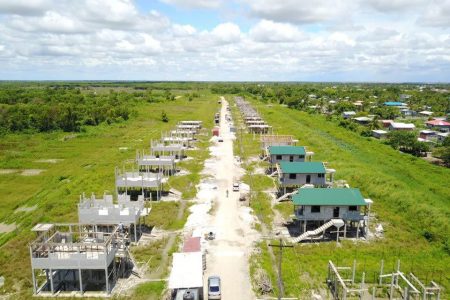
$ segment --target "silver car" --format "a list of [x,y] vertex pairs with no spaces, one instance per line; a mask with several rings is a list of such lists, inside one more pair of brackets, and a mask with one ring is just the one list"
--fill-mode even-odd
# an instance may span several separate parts
[[221,299],[221,280],[219,276],[212,276],[208,277],[208,299]]

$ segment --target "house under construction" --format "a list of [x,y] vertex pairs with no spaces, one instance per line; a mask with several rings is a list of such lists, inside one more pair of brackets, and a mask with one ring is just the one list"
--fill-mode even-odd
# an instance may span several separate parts
[[29,246],[31,260],[33,295],[46,296],[62,295],[71,296],[109,296],[118,278],[128,276],[133,266],[128,253],[128,237],[126,232],[121,230],[115,225],[106,225],[100,226],[89,224],[38,224],[32,230],[38,233],[38,237]]
[[150,155],[153,156],[157,157],[164,156],[174,156],[176,160],[177,159],[182,160],[185,156],[184,150],[186,150],[181,142],[173,142],[169,143],[169,142],[164,143],[163,141],[161,142],[151,140],[150,144]]
[[267,148],[271,146],[295,146],[298,141],[291,135],[262,135],[260,139],[261,143],[261,150],[265,152]]
[[125,194],[130,196],[132,200],[137,200],[141,195],[146,200],[160,200],[163,187],[163,177],[161,173],[150,173],[135,171],[127,172],[123,170],[121,172],[116,166],[115,173],[116,185],[116,189],[117,195]]
[[138,168],[140,172],[144,172],[161,173],[166,176],[169,176],[175,174],[176,168],[175,156],[159,156],[157,157],[153,155],[147,155],[142,151],[136,151],[136,161]]
[[328,274],[326,282],[330,292],[329,299],[339,300],[356,299],[366,299],[413,300],[440,300],[441,294],[441,287],[435,282],[432,279],[429,284],[424,283],[418,276],[411,272],[407,273],[401,271],[400,266],[400,260],[397,261],[396,268],[390,273],[384,275],[384,260],[381,261],[378,282],[368,281],[365,272],[362,273],[360,282],[356,283],[356,260],[354,260],[352,267],[348,266],[337,266],[331,261],[328,262]]
[[87,198],[84,194],[80,196],[80,201],[78,205],[78,215],[80,224],[90,224],[99,226],[108,225],[118,225],[129,232],[130,239],[137,243],[138,237],[141,233],[141,219],[149,214],[149,209],[144,208],[144,199],[142,195],[135,201],[131,201],[131,196],[123,194],[118,196],[117,203],[114,203],[112,195],[104,194],[102,198],[96,198],[94,194]]

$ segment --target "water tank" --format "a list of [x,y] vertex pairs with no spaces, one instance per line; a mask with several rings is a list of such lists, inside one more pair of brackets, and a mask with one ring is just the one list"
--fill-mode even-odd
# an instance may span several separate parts
[[195,296],[193,292],[189,290],[186,290],[183,295],[183,300],[195,300]]

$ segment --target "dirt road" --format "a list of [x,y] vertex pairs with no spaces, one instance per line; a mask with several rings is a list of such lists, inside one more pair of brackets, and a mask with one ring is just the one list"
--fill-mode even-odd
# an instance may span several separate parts
[[[217,157],[215,178],[218,186],[218,196],[216,199],[215,207],[209,221],[210,227],[215,229],[216,236],[215,240],[209,242],[207,248],[207,269],[205,274],[205,288],[207,277],[213,275],[217,275],[221,277],[222,283],[222,299],[226,300],[249,299],[255,299],[250,280],[248,259],[254,242],[257,238],[258,234],[252,227],[252,223],[253,217],[248,207],[243,206],[239,202],[239,193],[232,191],[233,180],[239,176],[242,172],[239,166],[235,164],[233,153],[233,144],[234,134],[230,133],[230,124],[224,117],[228,113],[226,109],[228,103],[222,97],[220,132],[223,142],[217,142]],[[205,299],[207,299],[207,290],[205,289]]]

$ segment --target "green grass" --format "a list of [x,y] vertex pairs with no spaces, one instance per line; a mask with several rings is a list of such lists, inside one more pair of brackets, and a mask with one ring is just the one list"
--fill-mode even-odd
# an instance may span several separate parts
[[158,281],[154,282],[150,282],[142,284],[138,286],[133,294],[132,298],[134,299],[141,300],[159,300],[166,287],[166,282],[162,281]]
[[[189,215],[189,207],[193,204],[186,202],[184,203],[172,201],[165,202],[152,203],[151,210],[150,214],[146,217],[144,221],[147,226],[154,227],[165,230],[177,230],[182,229]],[[181,218],[177,220],[177,215],[182,204],[184,208]]]
[[[87,132],[75,134],[59,132],[29,135],[25,134],[12,134],[3,136],[0,142],[0,168],[25,169],[45,169],[39,176],[22,176],[18,173],[5,175],[0,175],[0,192],[2,196],[0,203],[0,222],[13,223],[18,224],[18,231],[8,234],[0,234],[0,275],[5,277],[5,291],[9,293],[18,290],[27,298],[31,292],[31,277],[28,244],[35,236],[29,229],[38,222],[77,222],[76,206],[80,194],[85,192],[89,195],[93,192],[100,196],[104,191],[114,192],[114,166],[121,166],[123,162],[134,158],[136,149],[148,149],[150,139],[158,139],[161,133],[174,127],[178,121],[188,118],[202,120],[208,133],[212,125],[213,116],[217,109],[216,102],[207,90],[199,90],[200,97],[190,102],[183,97],[174,101],[143,104],[137,107],[138,116],[123,123],[93,127],[88,127]],[[172,230],[182,228],[187,217],[187,206],[184,215],[179,221],[161,220],[157,214],[164,215],[167,219],[168,212],[172,212],[176,209],[170,205],[156,208],[159,203],[154,206],[148,223]],[[39,205],[36,210],[26,213],[14,213],[15,209],[22,206],[31,206],[35,204]],[[63,159],[56,164],[35,162],[39,159]],[[161,122],[160,117],[163,109],[168,113],[169,123]],[[179,185],[180,192],[185,192],[185,186]],[[127,147],[127,150],[119,150],[119,147]],[[192,164],[192,169],[201,167]],[[155,221],[151,220],[153,215]]]
[[[297,296],[312,288],[325,288],[324,282],[326,278],[327,262],[330,259],[341,265],[351,265],[355,258],[358,262],[360,273],[365,270],[368,282],[372,282],[379,267],[380,260],[384,258],[390,267],[400,257],[404,271],[412,271],[424,279],[433,279],[442,285],[447,291],[450,287],[450,280],[447,273],[450,262],[449,252],[450,238],[449,222],[450,210],[449,202],[450,188],[448,181],[450,170],[430,164],[418,158],[397,152],[386,145],[341,128],[334,122],[327,122],[323,116],[309,114],[276,105],[270,107],[254,102],[266,121],[274,127],[276,134],[291,134],[299,139],[299,144],[307,146],[309,150],[315,152],[314,161],[329,161],[329,167],[336,169],[336,179],[346,179],[350,186],[360,188],[363,196],[374,201],[373,209],[385,230],[385,238],[368,243],[344,241],[341,247],[337,247],[335,243],[322,243],[318,245],[298,245],[292,250],[286,250],[283,259],[283,267],[286,295]],[[284,214],[288,214],[290,204],[284,203],[275,206]],[[270,273],[272,266],[262,260],[263,267]]]
[[204,162],[205,160],[210,157],[209,149],[210,141],[209,143],[210,134],[206,135],[199,135],[197,138],[198,140],[195,145],[198,149],[186,151],[186,155],[192,159],[182,161],[178,164],[178,168],[187,170],[190,174],[179,176],[173,176],[169,178],[169,186],[177,190],[182,191],[182,199],[190,199],[194,198],[197,192],[196,187],[202,177],[199,173],[203,170]]

